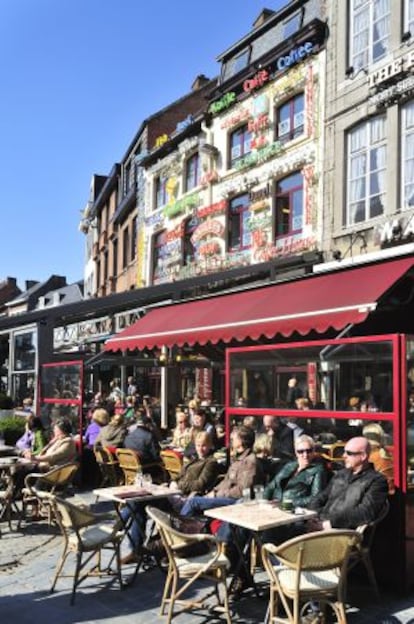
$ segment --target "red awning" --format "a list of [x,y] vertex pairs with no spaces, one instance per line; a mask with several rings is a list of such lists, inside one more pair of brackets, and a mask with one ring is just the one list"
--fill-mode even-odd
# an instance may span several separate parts
[[256,340],[263,336],[271,338],[279,334],[288,337],[294,332],[305,335],[312,331],[323,333],[332,328],[339,331],[349,324],[361,323],[376,307],[378,299],[414,265],[412,257],[340,271],[259,288],[161,307],[152,310],[132,325],[106,341],[104,349],[108,351],[129,350],[169,346],[177,346],[236,341],[248,338]]

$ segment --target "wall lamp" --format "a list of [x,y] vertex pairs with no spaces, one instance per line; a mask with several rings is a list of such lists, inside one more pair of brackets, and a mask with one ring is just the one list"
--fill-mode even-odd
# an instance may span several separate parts
[[407,43],[410,42],[412,36],[411,31],[408,31],[404,32],[401,39],[403,43]]
[[350,79],[354,79],[361,72],[368,76],[368,71],[366,67],[361,67],[355,70],[354,66],[350,66],[346,69],[345,73],[346,77]]

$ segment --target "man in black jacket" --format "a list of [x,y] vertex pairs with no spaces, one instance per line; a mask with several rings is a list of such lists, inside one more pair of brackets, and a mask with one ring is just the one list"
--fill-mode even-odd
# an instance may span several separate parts
[[387,481],[383,475],[375,470],[373,465],[369,462],[370,446],[369,441],[364,437],[354,437],[347,441],[344,451],[344,460],[345,468],[334,474],[326,488],[318,495],[311,500],[308,507],[318,512],[319,521],[310,522],[310,528],[315,530],[319,528],[327,529],[334,528],[342,528],[353,529],[362,524],[375,520],[385,505],[388,493]]

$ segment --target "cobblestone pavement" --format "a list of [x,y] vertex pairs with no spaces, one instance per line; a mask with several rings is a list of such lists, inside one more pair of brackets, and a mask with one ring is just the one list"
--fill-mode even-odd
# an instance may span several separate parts
[[[3,622],[18,622],[24,624],[57,622],[61,624],[79,623],[148,624],[165,622],[166,618],[159,616],[159,607],[164,580],[163,572],[156,568],[140,572],[132,585],[122,591],[108,580],[88,579],[78,588],[75,606],[69,606],[71,578],[60,579],[54,594],[49,593],[50,582],[61,547],[61,538],[56,528],[48,527],[46,521],[25,523],[20,530],[10,532],[5,522],[0,523],[2,534],[0,541],[0,611]],[[365,581],[351,578],[348,614],[348,624],[414,624],[414,596],[397,596],[383,591],[380,601],[376,601]],[[238,601],[233,603],[233,622],[243,624],[258,624],[264,622],[267,601],[265,573],[260,573],[257,578],[264,590],[264,598],[259,598],[249,591]],[[179,624],[217,624],[225,619],[206,612],[198,614],[182,614],[173,620]],[[83,499],[90,503],[90,497],[84,494]]]

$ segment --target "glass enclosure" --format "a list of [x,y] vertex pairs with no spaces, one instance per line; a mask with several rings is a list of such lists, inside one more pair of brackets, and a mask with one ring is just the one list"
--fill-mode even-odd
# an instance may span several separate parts
[[73,434],[80,433],[81,435],[83,426],[82,420],[83,374],[83,361],[72,361],[66,362],[45,364],[41,366],[40,375],[40,408],[42,420],[45,426],[50,427],[54,420],[58,418],[65,417],[69,418],[72,423]]
[[[414,586],[414,337],[397,334],[382,336],[374,336],[249,347],[229,348],[226,352],[226,428],[227,444],[232,427],[243,422],[255,428],[257,432],[265,433],[269,422],[273,423],[276,443],[288,426],[295,434],[303,432],[312,436],[319,455],[326,460],[329,468],[335,470],[343,466],[343,451],[346,440],[357,435],[364,435],[371,440],[370,462],[388,479],[391,507],[388,517],[377,530],[376,551],[379,570],[388,584],[410,587]],[[277,444],[271,447],[275,457],[277,453]],[[276,461],[283,459],[280,454]]]

